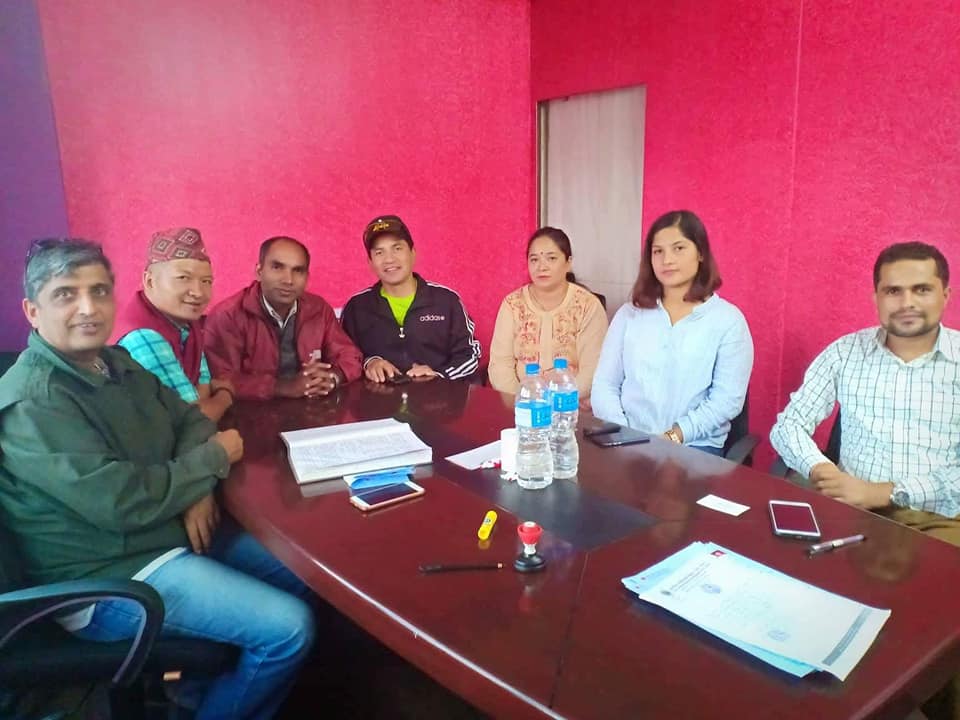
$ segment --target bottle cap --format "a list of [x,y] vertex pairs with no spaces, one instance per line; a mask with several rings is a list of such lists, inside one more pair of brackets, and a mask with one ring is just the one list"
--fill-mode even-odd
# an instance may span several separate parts
[[535,375],[539,373],[540,368],[538,363],[528,363],[526,366],[526,375]]
[[562,357],[554,359],[554,369],[567,369],[568,365],[567,359]]

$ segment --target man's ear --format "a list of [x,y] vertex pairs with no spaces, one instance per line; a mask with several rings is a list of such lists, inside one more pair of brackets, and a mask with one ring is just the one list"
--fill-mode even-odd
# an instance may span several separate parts
[[262,267],[261,263],[257,263],[255,267],[255,275],[258,281],[261,279]]
[[24,298],[22,302],[22,309],[27,320],[34,329],[38,328],[38,306],[33,302],[26,298]]
[[144,270],[142,277],[142,284],[144,289],[151,288],[153,287],[153,275],[149,267]]

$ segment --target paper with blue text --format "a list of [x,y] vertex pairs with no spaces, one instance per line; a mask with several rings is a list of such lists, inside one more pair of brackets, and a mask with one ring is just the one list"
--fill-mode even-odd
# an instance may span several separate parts
[[816,670],[827,671],[843,681],[867,651],[890,614],[889,610],[877,609],[807,584],[711,543],[694,543],[665,561],[622,582],[642,599],[664,608],[765,661],[797,676]]

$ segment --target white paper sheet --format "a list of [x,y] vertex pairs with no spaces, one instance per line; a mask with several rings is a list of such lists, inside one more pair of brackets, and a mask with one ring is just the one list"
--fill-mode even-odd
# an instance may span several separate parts
[[738,516],[750,509],[749,506],[743,505],[711,494],[710,493],[697,501],[697,504],[710,509],[734,516]]
[[480,447],[453,455],[447,457],[446,459],[452,463],[464,468],[471,470],[479,468],[484,462],[499,460],[501,452],[500,441],[497,440]]

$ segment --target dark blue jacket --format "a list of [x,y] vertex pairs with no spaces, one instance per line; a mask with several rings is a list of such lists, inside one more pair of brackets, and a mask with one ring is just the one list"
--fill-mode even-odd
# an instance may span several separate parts
[[414,363],[426,365],[448,379],[466,378],[477,370],[482,349],[474,334],[474,326],[458,294],[443,286],[428,282],[415,273],[417,291],[402,326],[398,325],[387,300],[380,294],[381,286],[380,282],[349,298],[342,312],[341,321],[344,330],[364,354],[364,363],[373,358],[380,357],[389,361],[402,372],[406,372]]

